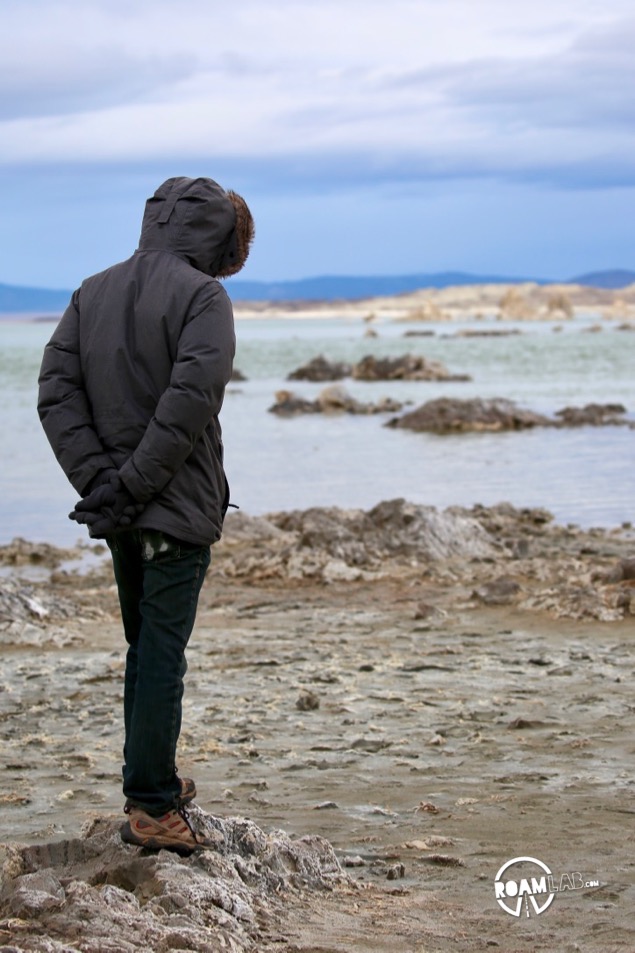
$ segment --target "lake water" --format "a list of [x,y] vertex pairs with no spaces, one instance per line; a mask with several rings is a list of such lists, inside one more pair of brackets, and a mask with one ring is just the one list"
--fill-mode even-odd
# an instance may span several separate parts
[[[373,324],[377,337],[365,337],[367,326],[361,319],[295,319],[237,320],[237,367],[248,380],[230,385],[221,417],[232,500],[250,515],[314,506],[368,507],[395,496],[438,507],[509,502],[517,506],[543,506],[560,522],[609,528],[634,519],[635,431],[625,427],[542,429],[517,433],[434,436],[383,427],[389,416],[313,415],[284,419],[267,412],[282,387],[313,400],[325,385],[284,380],[291,371],[321,353],[330,360],[356,361],[367,354],[392,357],[411,352],[443,362],[451,372],[471,375],[471,382],[343,382],[349,393],[363,402],[388,397],[418,405],[440,396],[508,398],[529,409],[550,414],[567,405],[621,402],[635,421],[635,334],[606,321],[594,332],[597,319],[592,314],[557,326],[553,322],[517,324],[520,335],[468,337],[457,334],[469,324],[452,323],[415,325],[386,321]],[[77,498],[57,464],[40,427],[35,408],[38,373],[42,351],[55,325],[45,321],[1,320],[0,325],[0,387],[3,464],[0,480],[0,544],[16,536],[72,546],[83,534],[66,516]],[[433,336],[404,337],[406,330],[432,330]],[[478,321],[469,327],[500,330],[503,325]]]

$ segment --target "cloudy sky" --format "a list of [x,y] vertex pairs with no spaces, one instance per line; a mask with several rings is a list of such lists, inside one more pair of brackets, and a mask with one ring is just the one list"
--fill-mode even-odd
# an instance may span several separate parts
[[0,281],[71,289],[85,276],[128,256],[136,246],[144,200],[166,176],[207,175],[245,195],[257,221],[257,241],[243,278],[277,280],[328,274],[404,274],[457,269],[477,273],[565,278],[594,269],[635,266],[635,9],[631,0],[224,0],[0,0]]

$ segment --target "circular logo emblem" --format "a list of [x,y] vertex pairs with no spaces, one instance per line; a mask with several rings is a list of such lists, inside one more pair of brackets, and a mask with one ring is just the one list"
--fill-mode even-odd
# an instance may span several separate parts
[[527,918],[533,912],[538,915],[544,912],[551,904],[555,896],[550,868],[540,860],[526,856],[514,858],[503,865],[496,874],[495,883],[495,894],[497,902],[506,913],[519,918],[524,908]]

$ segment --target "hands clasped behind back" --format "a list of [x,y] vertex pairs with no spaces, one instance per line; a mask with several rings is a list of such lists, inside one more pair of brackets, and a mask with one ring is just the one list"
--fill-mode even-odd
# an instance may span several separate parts
[[74,509],[69,515],[69,519],[88,526],[92,537],[100,537],[108,535],[116,530],[130,525],[146,506],[136,501],[124,484],[116,470],[107,471],[108,475],[107,482],[99,483],[89,492],[87,496],[77,503]]

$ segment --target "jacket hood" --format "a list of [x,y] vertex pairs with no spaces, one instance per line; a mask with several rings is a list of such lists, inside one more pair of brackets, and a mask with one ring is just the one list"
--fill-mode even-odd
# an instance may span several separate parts
[[139,244],[139,250],[160,249],[170,251],[187,260],[194,267],[212,277],[224,271],[237,253],[236,222],[236,211],[226,191],[212,179],[200,178],[175,177],[166,180],[146,202]]

